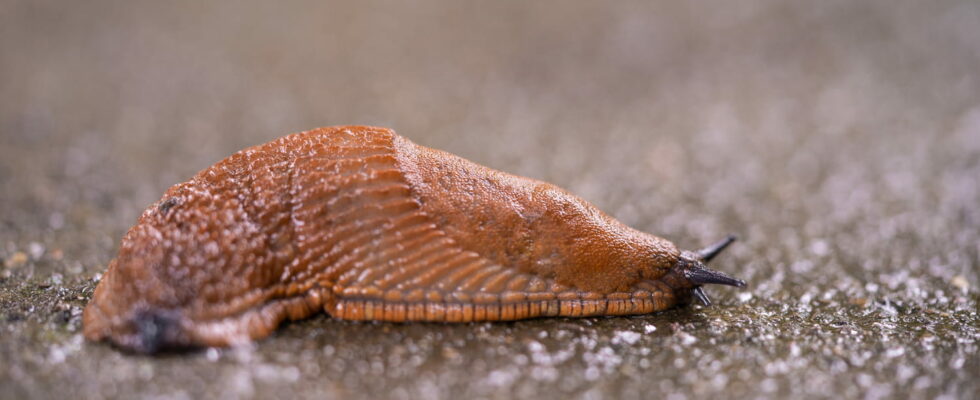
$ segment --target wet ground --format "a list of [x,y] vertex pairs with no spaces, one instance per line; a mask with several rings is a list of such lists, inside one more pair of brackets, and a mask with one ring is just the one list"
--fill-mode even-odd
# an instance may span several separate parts
[[[980,5],[964,2],[831,1],[795,6],[768,1],[728,4],[621,2],[518,2],[446,3],[265,4],[0,1],[0,398],[121,397],[218,398],[709,398],[726,397],[975,398],[980,394],[980,295]],[[339,123],[389,126],[418,143],[441,148],[499,169],[550,181],[582,196],[626,223],[693,249],[733,232],[742,239],[712,265],[750,282],[748,289],[710,288],[715,304],[631,318],[554,319],[467,325],[355,323],[320,317],[288,325],[254,346],[151,357],[127,355],[103,344],[87,343],[79,336],[81,311],[126,229],[166,188],[241,148],[296,131]]]

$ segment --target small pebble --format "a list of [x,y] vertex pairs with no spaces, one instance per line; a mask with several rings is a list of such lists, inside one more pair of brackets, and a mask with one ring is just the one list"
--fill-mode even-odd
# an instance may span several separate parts
[[951,280],[951,285],[955,287],[964,293],[968,292],[970,287],[969,283],[966,278],[962,275],[956,275]]
[[450,360],[457,360],[461,358],[461,354],[455,349],[451,347],[445,346],[447,347],[443,347],[441,353],[444,358]]
[[220,356],[220,354],[219,350],[213,347],[209,347],[206,352],[206,359],[211,362],[215,362],[219,360]]
[[632,345],[636,343],[642,336],[641,334],[636,332],[630,331],[616,331],[612,339],[612,344],[621,344]]
[[37,242],[31,242],[28,246],[28,251],[32,260],[39,260],[44,255],[45,251],[45,247],[41,243]]
[[829,254],[830,250],[829,246],[827,242],[823,240],[817,240],[812,243],[810,247],[810,251],[815,255],[820,256],[825,256]]
[[692,335],[682,331],[681,331],[676,334],[680,341],[683,346],[689,346],[697,342],[698,339]]
[[84,270],[83,265],[79,262],[76,261],[71,263],[67,266],[66,271],[67,272],[72,275],[77,275],[83,272]]
[[28,256],[23,252],[18,251],[5,261],[5,266],[9,268],[16,268],[24,265],[28,260]]
[[850,304],[860,307],[866,307],[869,299],[862,297],[859,298],[851,298],[849,301]]
[[891,349],[890,349],[885,352],[885,356],[888,358],[893,358],[897,357],[902,356],[905,352],[904,348],[900,347],[896,347]]

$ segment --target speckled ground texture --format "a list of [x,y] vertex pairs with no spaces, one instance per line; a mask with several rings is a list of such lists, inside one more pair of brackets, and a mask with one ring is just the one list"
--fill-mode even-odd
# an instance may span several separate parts
[[[722,398],[976,398],[980,393],[980,295],[980,6],[974,1],[887,1],[758,2],[587,2],[265,3],[0,1],[0,398],[120,397],[157,398]],[[584,197],[624,222],[692,249],[734,232],[742,240],[711,264],[751,283],[746,290],[711,287],[715,303],[633,318],[545,319],[512,323],[448,325],[342,322],[324,316],[286,325],[271,337],[248,347],[149,357],[124,354],[105,344],[86,343],[79,334],[81,311],[127,228],[169,186],[244,147],[315,126],[366,123],[390,127],[418,143],[447,150],[498,169],[551,181]]]

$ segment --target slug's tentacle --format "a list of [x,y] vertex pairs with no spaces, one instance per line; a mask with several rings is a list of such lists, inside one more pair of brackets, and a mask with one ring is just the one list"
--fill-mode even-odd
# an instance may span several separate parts
[[695,252],[701,260],[706,263],[709,262],[717,255],[735,241],[738,238],[734,235],[730,234],[723,239],[709,246]]
[[740,288],[746,286],[745,282],[722,272],[709,269],[705,264],[716,256],[737,239],[734,235],[728,235],[727,237],[711,245],[699,250],[691,252],[684,252],[678,262],[684,277],[693,286],[692,295],[708,307],[712,303],[704,291],[702,285],[709,284],[718,284],[732,286]]
[[700,301],[701,301],[704,306],[710,306],[711,302],[705,293],[702,286],[698,286],[693,289],[693,295]]
[[742,280],[732,277],[722,272],[709,269],[702,264],[698,263],[701,265],[696,265],[685,271],[685,277],[692,283],[696,285],[711,284],[719,284],[743,288],[747,284]]

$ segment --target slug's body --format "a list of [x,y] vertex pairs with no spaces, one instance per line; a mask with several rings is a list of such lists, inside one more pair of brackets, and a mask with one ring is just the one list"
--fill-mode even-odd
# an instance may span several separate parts
[[688,302],[692,294],[708,302],[699,286],[706,283],[745,284],[702,265],[731,240],[699,253],[679,251],[670,241],[626,227],[583,200],[549,184],[488,169],[452,155],[413,144],[388,129],[366,127],[332,127],[292,135],[235,154],[169,190],[160,201],[147,209],[123,240],[117,258],[112,261],[84,314],[84,334],[91,340],[107,339],[124,348],[144,352],[177,347],[236,344],[268,335],[283,319],[300,319],[322,310],[337,318],[360,320],[468,322],[511,320],[547,316],[587,316],[645,314]]

